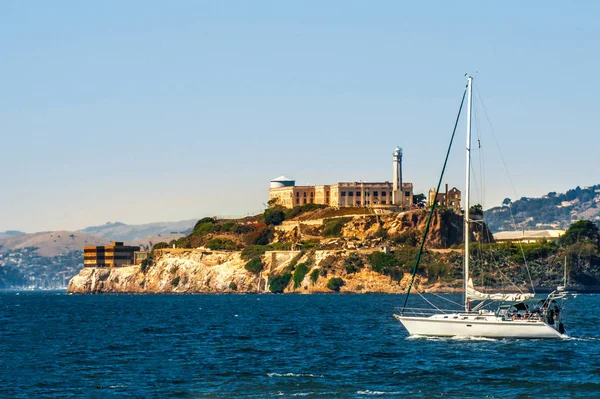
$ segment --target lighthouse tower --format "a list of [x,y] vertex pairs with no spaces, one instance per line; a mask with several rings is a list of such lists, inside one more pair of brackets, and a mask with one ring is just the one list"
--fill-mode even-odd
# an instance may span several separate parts
[[403,153],[401,147],[396,147],[396,148],[393,154],[393,182],[392,201],[394,205],[404,206],[404,198],[402,186],[402,155]]

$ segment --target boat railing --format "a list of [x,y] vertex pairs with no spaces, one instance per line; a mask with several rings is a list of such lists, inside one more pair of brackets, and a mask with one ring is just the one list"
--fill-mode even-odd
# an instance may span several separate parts
[[423,317],[427,317],[435,315],[439,315],[440,313],[447,314],[454,314],[461,313],[461,310],[456,309],[452,310],[446,309],[447,310],[442,309],[428,308],[404,308],[404,311],[402,311],[402,308],[397,308],[396,310],[398,314],[408,316]]

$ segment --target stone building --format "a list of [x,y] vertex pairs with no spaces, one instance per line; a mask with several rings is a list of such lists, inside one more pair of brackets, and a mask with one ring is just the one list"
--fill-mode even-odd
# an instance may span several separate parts
[[360,207],[383,206],[395,206],[403,208],[411,208],[413,200],[413,184],[402,182],[402,151],[399,147],[393,153],[393,182],[341,182],[331,185],[307,186],[296,186],[295,180],[282,176],[272,180],[270,185],[269,196],[270,201],[287,208],[304,205],[309,203],[322,204],[335,207]]
[[447,183],[445,186],[445,192],[436,194],[436,189],[434,188],[430,189],[429,192],[428,205],[432,206],[435,200],[437,206],[443,206],[453,210],[457,213],[461,213],[461,191],[454,187],[449,191]]

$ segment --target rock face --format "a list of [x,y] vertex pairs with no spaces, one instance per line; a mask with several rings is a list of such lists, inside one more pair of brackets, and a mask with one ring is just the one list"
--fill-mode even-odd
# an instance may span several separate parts
[[[248,293],[270,292],[268,286],[269,279],[284,272],[291,262],[304,262],[308,259],[297,251],[276,251],[268,252],[262,257],[265,268],[258,277],[244,268],[246,261],[240,257],[240,252],[209,252],[202,250],[173,251],[165,250],[159,257],[154,265],[143,271],[140,266],[134,266],[118,268],[85,268],[70,281],[68,289],[70,293]],[[326,283],[333,277],[341,277],[344,283],[339,292],[356,293],[378,292],[383,293],[404,293],[411,277],[407,273],[400,282],[393,281],[390,277],[374,272],[366,267],[355,273],[347,274],[340,268],[331,267],[331,261],[334,257],[338,263],[352,254],[352,251],[316,251],[312,256],[312,265],[298,286],[294,289],[294,282],[290,281],[284,291],[288,293],[330,293]],[[311,274],[316,268],[320,271],[319,277],[314,282],[311,278]],[[415,283],[416,288],[423,290],[421,278],[417,276]]]
[[[389,246],[410,246],[414,250],[426,226],[429,213],[422,209],[397,214],[344,217],[339,219],[339,234],[331,238],[324,238],[320,236],[325,220],[295,221],[286,224],[277,230],[276,241],[297,243],[312,237],[322,240],[318,250],[310,250],[305,253],[297,251],[268,251],[260,258],[265,267],[258,275],[245,269],[248,260],[243,260],[239,251],[209,251],[202,249],[169,249],[154,251],[155,263],[144,270],[139,266],[108,269],[102,268],[85,268],[70,281],[68,291],[75,293],[211,293],[240,292],[247,293],[270,292],[269,282],[278,277],[290,278],[285,287],[278,287],[285,292],[306,293],[333,292],[327,285],[331,278],[341,278],[344,284],[339,287],[339,292],[370,292],[401,293],[405,291],[410,281],[410,274],[403,274],[397,266],[392,274],[389,270],[386,275],[374,272],[368,262],[368,253]],[[434,213],[426,247],[444,249],[462,242],[463,226],[462,217],[450,211],[441,210]],[[478,232],[471,238],[486,242],[492,237],[483,223],[472,223],[473,230]],[[438,291],[452,289],[447,287],[424,286],[424,278],[417,276],[415,287],[421,291],[432,288]],[[351,257],[362,259],[360,266],[348,269],[346,262],[352,261]],[[297,266],[302,265],[303,274],[296,274]],[[405,266],[413,261],[404,261],[404,271],[411,270]],[[435,262],[445,262],[449,259],[436,259]]]
[[140,266],[133,266],[118,268],[85,268],[69,282],[68,292],[79,293],[203,293],[232,292],[234,287],[243,292],[257,292],[259,281],[258,277],[244,269],[245,262],[240,257],[240,252],[209,252],[198,250],[189,250],[172,253],[165,251],[158,258],[155,263],[144,272]]

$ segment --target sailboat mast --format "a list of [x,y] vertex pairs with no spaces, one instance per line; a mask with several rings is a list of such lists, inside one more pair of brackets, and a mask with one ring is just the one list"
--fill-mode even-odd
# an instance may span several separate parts
[[467,92],[467,117],[466,160],[466,182],[464,208],[464,240],[465,246],[464,271],[465,311],[468,312],[470,307],[467,292],[469,276],[469,244],[470,230],[469,226],[470,196],[470,179],[471,159],[470,155],[471,145],[471,120],[472,98],[472,78],[471,76],[468,77]]

